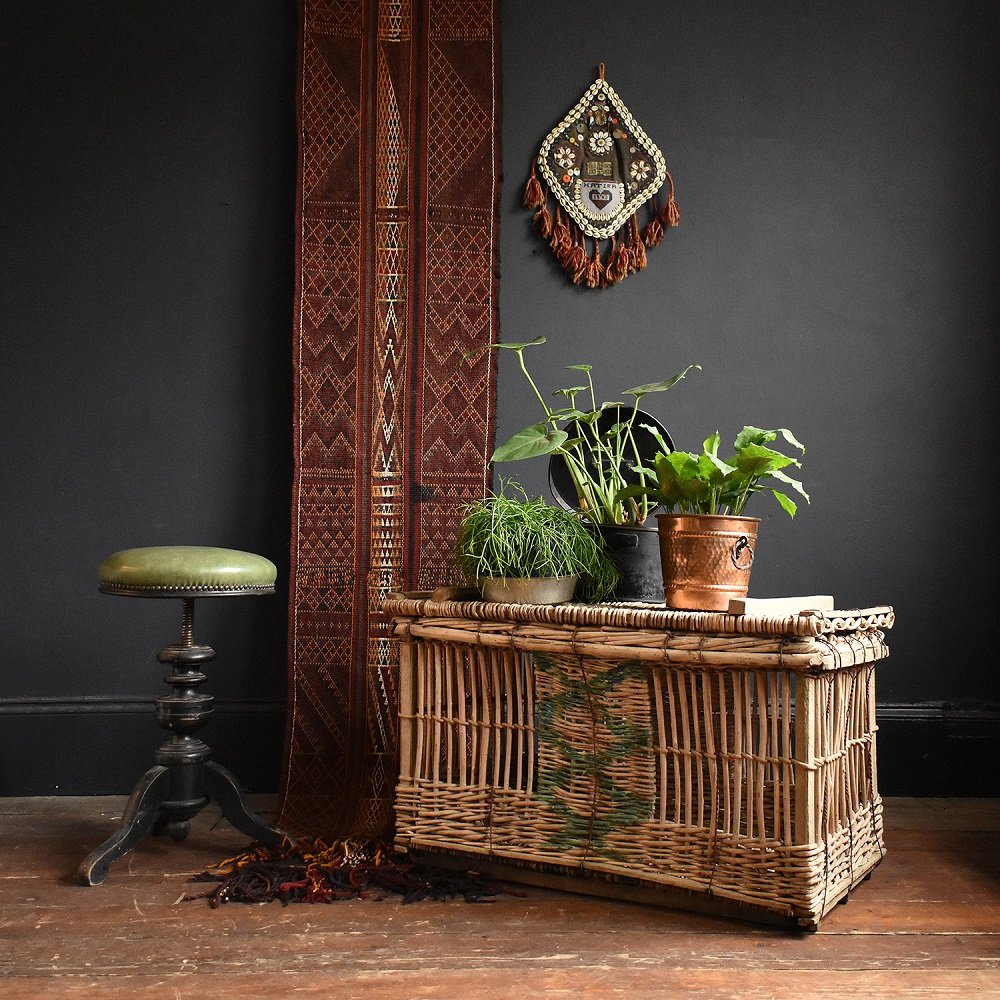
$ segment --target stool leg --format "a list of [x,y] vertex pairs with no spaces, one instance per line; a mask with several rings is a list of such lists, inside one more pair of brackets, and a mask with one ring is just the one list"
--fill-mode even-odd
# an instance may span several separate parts
[[130,850],[150,832],[156,819],[160,804],[167,796],[169,789],[169,769],[163,766],[154,766],[145,774],[131,794],[123,814],[120,829],[100,846],[88,855],[79,867],[79,875],[85,885],[100,885],[106,878],[112,863]]
[[279,846],[286,841],[291,845],[295,843],[294,838],[278,828],[269,825],[250,808],[237,781],[229,770],[213,761],[207,761],[204,767],[204,785],[206,794],[220,806],[223,816],[234,827],[247,836],[268,846]]
[[219,804],[224,817],[240,832],[271,847],[287,842],[295,841],[283,831],[267,824],[251,810],[234,776],[226,769],[210,760],[211,749],[194,734],[209,720],[213,711],[213,698],[197,690],[207,678],[200,668],[216,657],[212,647],[193,643],[193,598],[184,598],[181,644],[166,646],[157,658],[172,669],[165,679],[173,691],[156,699],[156,721],[172,735],[155,753],[156,766],[149,770],[134,790],[127,805],[120,830],[86,858],[78,870],[85,884],[95,885],[105,881],[111,863],[130,850],[149,833],[169,835],[174,841],[182,841],[189,832],[191,820],[214,798]]

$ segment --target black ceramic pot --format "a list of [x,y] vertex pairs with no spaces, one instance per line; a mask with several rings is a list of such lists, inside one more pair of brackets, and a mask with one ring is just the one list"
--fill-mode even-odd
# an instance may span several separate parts
[[[599,529],[610,552],[622,571],[622,581],[609,600],[663,603],[664,593],[657,527],[625,527],[600,525]],[[567,510],[578,510],[578,499],[572,478],[561,455],[551,455],[549,463],[549,485],[556,502]],[[639,425],[647,424],[655,427],[672,450],[673,446],[669,432],[654,418],[640,409],[636,417],[633,434],[642,464],[650,467],[660,446],[653,434]],[[630,412],[630,408],[621,407],[606,409],[598,419],[598,429],[604,433]],[[631,485],[639,482],[637,474],[626,471],[623,477]],[[575,431],[572,425],[566,429],[574,436]]]
[[598,528],[612,557],[622,571],[622,580],[608,600],[635,601],[661,604],[665,601],[658,532],[656,528],[642,527],[625,527],[602,525]]

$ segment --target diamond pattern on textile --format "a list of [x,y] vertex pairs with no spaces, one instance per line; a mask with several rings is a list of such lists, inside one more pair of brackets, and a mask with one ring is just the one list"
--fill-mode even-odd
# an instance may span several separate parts
[[373,642],[369,676],[371,704],[378,706],[378,710],[371,713],[369,721],[369,738],[375,754],[394,753],[397,743],[397,717],[396,713],[397,695],[395,644],[387,638]]
[[305,6],[306,36],[324,32],[334,32],[342,36],[360,37],[362,28],[364,0],[308,0]]
[[307,82],[303,90],[307,96],[302,105],[303,160],[303,194],[306,199],[322,196],[328,192],[321,185],[335,161],[352,140],[357,137],[360,125],[360,111],[335,75],[319,47],[307,36],[303,51],[303,75]]
[[394,207],[400,205],[400,185],[408,155],[400,112],[391,75],[381,46],[379,50],[377,92],[378,116],[381,132],[376,148],[376,188],[379,207]]
[[478,304],[487,301],[491,290],[492,268],[480,250],[490,245],[490,234],[485,227],[441,225],[432,225],[427,228],[427,268],[428,298],[435,303],[441,301]]
[[421,505],[422,545],[426,556],[420,574],[414,582],[415,588],[428,590],[440,585],[463,583],[462,576],[450,558],[455,539],[456,511],[463,505],[483,496],[483,484],[480,479],[472,483],[461,481],[452,481],[447,484],[449,495],[446,501],[429,501]]
[[428,123],[428,147],[434,151],[428,162],[428,185],[433,197],[437,197],[477,152],[491,128],[490,113],[481,106],[472,90],[465,84],[459,72],[448,60],[438,46],[432,46],[430,55],[431,77],[437,82],[430,88]]
[[441,40],[485,40],[490,38],[493,15],[493,3],[489,0],[467,0],[458,4],[445,0],[430,0],[430,38]]
[[411,5],[410,0],[382,0],[379,4],[378,33],[379,40],[406,41],[411,39]]
[[403,381],[405,377],[405,304],[407,277],[405,270],[406,246],[401,244],[407,228],[397,223],[376,224],[377,241],[375,286],[376,306],[374,311],[375,333],[372,384],[373,439],[371,469],[375,477],[401,475],[403,464]]
[[324,219],[313,219],[303,233],[301,247],[303,294],[315,308],[314,325],[319,325],[330,312],[320,304],[324,300],[338,298],[356,304],[359,293],[358,254],[360,223],[357,219],[331,221]]

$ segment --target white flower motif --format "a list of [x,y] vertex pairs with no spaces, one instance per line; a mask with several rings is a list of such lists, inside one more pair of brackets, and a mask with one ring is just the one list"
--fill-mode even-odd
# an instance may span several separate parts
[[651,172],[651,167],[649,163],[641,158],[632,162],[630,169],[630,174],[633,180],[640,182],[648,179]]
[[554,152],[553,156],[557,165],[564,169],[568,169],[574,165],[576,158],[573,149],[568,145],[560,145]]
[[595,154],[604,154],[610,151],[612,147],[612,139],[610,134],[606,131],[595,131],[590,134],[589,143],[590,150]]

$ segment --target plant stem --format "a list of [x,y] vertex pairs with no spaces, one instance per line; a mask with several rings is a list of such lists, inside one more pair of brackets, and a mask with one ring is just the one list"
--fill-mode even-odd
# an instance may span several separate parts
[[541,394],[526,367],[523,358],[523,350],[516,350],[520,367],[536,396],[546,415],[546,420],[550,422],[555,426],[551,416],[552,411]]

